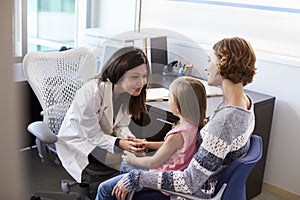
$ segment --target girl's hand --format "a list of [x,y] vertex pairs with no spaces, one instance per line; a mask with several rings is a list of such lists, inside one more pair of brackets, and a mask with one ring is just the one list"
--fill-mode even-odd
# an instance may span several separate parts
[[121,148],[130,152],[137,152],[135,153],[145,152],[147,148],[146,149],[145,142],[147,140],[143,139],[140,139],[132,137],[127,137],[127,139],[121,139],[120,143],[119,143]]
[[134,161],[136,158],[135,154],[131,153],[127,151],[124,151],[124,154],[122,156],[123,161],[128,164],[133,165],[134,165]]
[[146,139],[136,138],[131,136],[127,136],[127,139],[130,141],[132,141],[142,144],[146,143],[148,141]]
[[148,141],[145,139],[136,138],[129,136],[127,138],[128,140],[136,142],[136,145],[138,145],[138,150],[134,152],[137,153],[141,153],[148,152],[148,149],[147,145]]
[[144,151],[145,148],[143,146],[141,149],[140,145],[133,141],[131,141],[127,139],[121,139],[119,143],[119,147],[130,152],[137,152]]
[[126,200],[126,195],[127,197],[128,192],[124,187],[124,185],[122,179],[115,185],[115,186],[112,191],[112,196],[114,196],[115,195],[117,199],[118,200]]

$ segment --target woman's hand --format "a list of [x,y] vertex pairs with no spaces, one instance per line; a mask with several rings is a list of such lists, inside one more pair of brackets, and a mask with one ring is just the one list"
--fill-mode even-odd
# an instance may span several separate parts
[[127,151],[124,151],[124,154],[122,156],[123,161],[128,164],[132,165],[136,164],[134,162],[136,158],[135,154],[131,153]]
[[115,185],[115,186],[112,191],[112,196],[114,196],[115,195],[117,199],[118,200],[126,200],[126,195],[127,197],[128,192],[124,187],[124,185],[122,179]]

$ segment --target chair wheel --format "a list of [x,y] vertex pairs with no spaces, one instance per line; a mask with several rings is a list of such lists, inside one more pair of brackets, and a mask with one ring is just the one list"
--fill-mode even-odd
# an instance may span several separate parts
[[63,192],[68,193],[70,192],[70,187],[71,187],[68,181],[62,181],[61,184],[61,188]]
[[38,196],[33,196],[29,199],[32,200],[40,200],[42,199]]

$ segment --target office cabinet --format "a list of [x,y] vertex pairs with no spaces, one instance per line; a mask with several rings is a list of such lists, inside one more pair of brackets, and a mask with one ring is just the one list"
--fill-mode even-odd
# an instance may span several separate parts
[[251,199],[261,193],[265,168],[266,161],[269,141],[272,123],[273,113],[275,101],[275,97],[265,96],[261,94],[253,93],[249,96],[261,96],[255,103],[254,109],[255,113],[255,121],[256,119],[255,125],[254,134],[261,136],[263,141],[263,152],[261,160],[257,164],[251,172],[248,178],[246,190],[247,194],[247,199]]

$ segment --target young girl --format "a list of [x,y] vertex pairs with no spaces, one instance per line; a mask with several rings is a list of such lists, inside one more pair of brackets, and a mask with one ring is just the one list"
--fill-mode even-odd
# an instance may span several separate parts
[[[196,145],[199,130],[205,125],[206,119],[205,120],[206,112],[206,94],[205,89],[201,82],[198,79],[190,77],[181,77],[174,80],[170,85],[169,104],[171,111],[174,115],[179,117],[179,122],[173,129],[166,134],[164,142],[151,142],[145,141],[144,145],[148,148],[157,150],[153,156],[138,157],[134,154],[127,151],[124,152],[123,159],[127,164],[148,168],[152,171],[167,171],[184,170],[188,165],[188,164],[197,150],[197,143]],[[116,198],[112,194],[112,190],[115,185],[122,177],[122,175],[113,178],[100,184],[98,188],[97,200],[105,199],[107,200]]]

